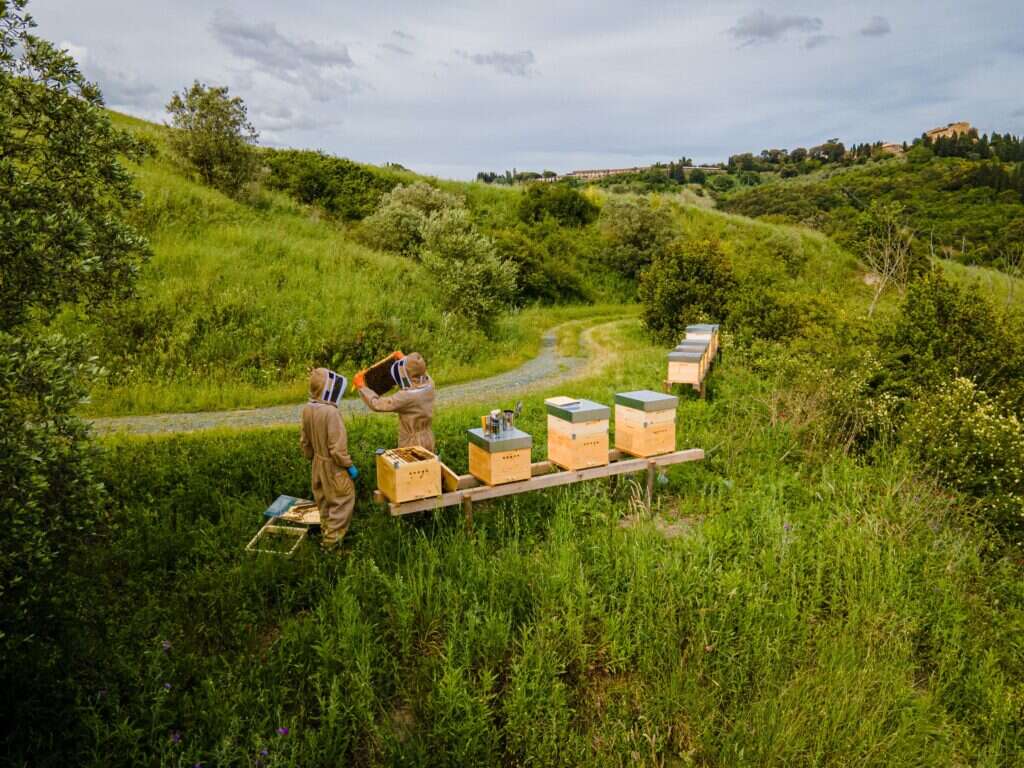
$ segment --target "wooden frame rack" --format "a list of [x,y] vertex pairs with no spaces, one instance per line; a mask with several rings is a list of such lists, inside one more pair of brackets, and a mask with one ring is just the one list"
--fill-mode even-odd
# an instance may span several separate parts
[[397,516],[461,505],[466,519],[467,529],[472,527],[474,502],[514,495],[596,479],[647,471],[645,503],[650,510],[653,496],[655,477],[658,468],[704,459],[704,449],[694,448],[646,458],[635,458],[616,450],[609,451],[609,461],[607,465],[578,470],[563,470],[548,460],[531,464],[531,477],[526,480],[491,486],[486,485],[471,475],[458,475],[442,464],[443,492],[440,496],[401,503],[390,503],[379,490],[373,492],[374,503],[386,505],[391,516]]

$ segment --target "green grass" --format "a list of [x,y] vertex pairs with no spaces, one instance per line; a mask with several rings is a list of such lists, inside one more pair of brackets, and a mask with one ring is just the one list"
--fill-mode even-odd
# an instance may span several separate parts
[[[475,536],[466,536],[458,510],[394,520],[368,505],[373,449],[393,441],[393,421],[371,416],[349,419],[350,443],[363,476],[349,555],[325,558],[308,545],[294,560],[246,556],[241,549],[260,524],[260,511],[277,493],[308,494],[308,466],[297,453],[296,428],[105,440],[106,481],[115,494],[113,539],[95,542],[79,567],[90,575],[79,652],[89,659],[69,682],[80,698],[80,721],[72,724],[74,764],[267,765],[855,765],[860,766],[1013,765],[1021,758],[1024,655],[1016,639],[1024,629],[1024,588],[1013,563],[987,555],[984,534],[963,517],[957,501],[915,477],[898,453],[870,465],[833,453],[809,453],[797,430],[770,414],[772,386],[726,350],[705,403],[685,394],[679,409],[679,445],[708,449],[706,461],[672,468],[657,493],[656,515],[690,524],[687,534],[666,540],[632,501],[639,488],[598,482],[478,505]],[[659,384],[664,357],[631,320],[602,331],[625,356],[565,393],[610,402],[614,392]],[[477,409],[442,409],[435,422],[441,455],[458,470],[466,467],[464,429],[477,422]],[[545,394],[528,397],[521,425],[535,436],[535,459],[543,456]],[[639,524],[625,531],[619,521],[639,514]]]
[[[260,190],[242,203],[190,180],[171,155],[161,127],[115,115],[115,123],[151,138],[160,152],[134,170],[144,199],[139,222],[150,238],[153,256],[140,275],[137,300],[110,311],[99,324],[85,323],[71,310],[61,319],[64,327],[87,332],[108,372],[81,411],[88,416],[100,416],[255,407],[302,400],[309,365],[329,365],[351,374],[359,361],[367,363],[396,348],[423,352],[438,383],[449,384],[507,371],[536,354],[543,332],[564,321],[615,314],[616,306],[605,304],[522,309],[506,314],[486,333],[443,311],[435,279],[419,262],[364,247],[351,240],[345,226],[323,218],[317,210],[301,206],[283,194]],[[507,219],[517,197],[515,192],[453,182],[446,185],[464,193],[481,222]]]

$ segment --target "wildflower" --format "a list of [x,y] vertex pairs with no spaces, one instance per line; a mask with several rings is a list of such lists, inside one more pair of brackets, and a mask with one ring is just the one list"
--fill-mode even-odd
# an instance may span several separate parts
[[266,748],[264,748],[260,750],[260,755],[265,757],[269,755],[269,750]]
[[281,726],[283,727],[278,727],[277,730],[278,735],[285,736],[289,734],[289,728],[285,726]]
[[161,642],[161,646],[164,653],[168,653],[171,648],[172,643],[168,640],[164,640]]
[[172,730],[170,734],[170,738],[171,742],[177,744],[181,742],[182,736],[179,730]]
[[788,533],[791,530],[792,526],[788,521],[783,524],[784,531]]

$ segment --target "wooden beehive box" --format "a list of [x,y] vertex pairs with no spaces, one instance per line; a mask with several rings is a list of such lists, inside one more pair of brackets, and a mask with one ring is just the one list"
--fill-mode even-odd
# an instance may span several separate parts
[[709,345],[709,359],[714,357],[717,352],[719,344],[719,324],[697,324],[687,326],[685,341],[706,341]]
[[398,503],[441,495],[441,473],[440,462],[434,454],[422,447],[415,446],[385,450],[376,455],[377,480],[378,490],[393,503]]
[[469,445],[469,473],[489,486],[530,479],[531,475],[531,459],[532,437],[523,431],[513,428],[506,429],[497,435],[485,434],[481,428],[468,429]]
[[685,340],[678,345],[673,351],[684,352],[699,352],[701,356],[700,367],[700,379],[703,380],[712,362],[712,353],[709,341],[699,340]]
[[667,383],[672,384],[689,384],[695,387],[699,387],[703,379],[704,367],[704,356],[700,351],[690,350],[674,350],[668,354],[668,370]]
[[608,433],[610,410],[607,406],[587,400],[577,400],[566,397],[557,397],[544,400],[548,413],[547,422],[548,433],[547,442],[549,460],[560,467],[572,470],[606,465],[608,461],[609,438]]
[[625,453],[641,458],[674,452],[676,448],[676,410],[679,402],[677,396],[643,390],[615,394],[615,447]]

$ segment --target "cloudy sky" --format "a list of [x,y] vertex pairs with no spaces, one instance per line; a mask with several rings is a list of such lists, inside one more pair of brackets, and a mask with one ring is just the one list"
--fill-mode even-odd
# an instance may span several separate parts
[[1019,0],[844,2],[732,2],[728,0],[517,2],[320,2],[265,0],[31,0],[41,35],[72,51],[115,109],[159,121],[170,94],[197,80],[229,87],[244,98],[264,145],[314,148],[372,163],[398,162],[420,172],[469,179],[479,170],[618,167],[688,156],[700,161],[719,161],[736,152],[812,145],[834,136],[850,142],[909,139],[936,125],[967,119],[984,131],[1024,133],[1024,15]]

